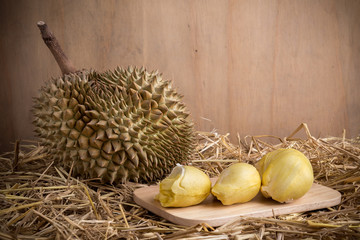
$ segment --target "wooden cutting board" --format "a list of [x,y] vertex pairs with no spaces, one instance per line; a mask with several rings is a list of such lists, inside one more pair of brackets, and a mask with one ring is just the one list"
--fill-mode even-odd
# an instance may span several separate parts
[[181,208],[163,208],[158,201],[154,200],[155,195],[159,192],[159,186],[150,186],[136,189],[133,196],[136,203],[150,211],[166,219],[171,222],[181,225],[190,226],[205,222],[214,227],[222,225],[241,216],[252,217],[265,217],[309,211],[334,206],[339,204],[341,200],[341,195],[339,192],[327,187],[317,184],[313,184],[312,188],[301,198],[290,203],[279,203],[271,199],[264,198],[260,192],[254,199],[247,203],[225,206],[210,194],[207,199],[198,205]]

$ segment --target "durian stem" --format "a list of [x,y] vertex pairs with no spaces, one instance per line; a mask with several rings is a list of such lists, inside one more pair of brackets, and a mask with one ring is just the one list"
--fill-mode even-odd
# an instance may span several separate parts
[[72,63],[70,59],[68,59],[58,42],[54,35],[50,31],[46,23],[42,21],[40,21],[36,23],[41,32],[42,38],[45,43],[50,50],[58,64],[63,74],[63,75],[71,73],[78,71],[77,70]]

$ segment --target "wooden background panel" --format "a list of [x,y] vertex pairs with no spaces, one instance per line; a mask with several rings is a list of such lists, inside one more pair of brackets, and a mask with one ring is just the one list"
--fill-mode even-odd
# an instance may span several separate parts
[[53,76],[60,76],[60,71],[50,53],[43,43],[36,25],[39,20],[46,21],[59,40],[67,54],[78,68],[93,68],[101,71],[120,66],[136,65],[145,66],[150,70],[160,69],[166,79],[170,79],[182,94],[198,130],[209,131],[216,128],[221,134],[229,132],[232,140],[236,142],[236,135],[270,134],[285,137],[302,122],[307,122],[314,136],[340,135],[345,128],[350,138],[359,135],[360,119],[360,71],[360,1],[311,0],[278,1],[186,0],[182,1],[170,0],[101,1],[97,0],[48,0],[21,1],[2,0],[0,4],[0,113],[2,117],[0,129],[0,151],[8,150],[16,139],[33,139],[31,110],[32,100],[46,80]]

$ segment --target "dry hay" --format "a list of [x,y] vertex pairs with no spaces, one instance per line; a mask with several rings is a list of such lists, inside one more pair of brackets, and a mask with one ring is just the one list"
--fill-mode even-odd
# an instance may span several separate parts
[[[67,171],[49,161],[39,145],[32,142],[17,142],[13,152],[3,154],[0,159],[0,239],[7,239],[239,239],[360,239],[360,197],[359,193],[360,181],[360,139],[348,139],[344,137],[314,138],[305,124],[301,124],[289,137],[282,139],[271,136],[246,136],[234,145],[228,139],[228,135],[221,135],[215,132],[198,132],[198,141],[196,153],[190,163],[202,168],[210,176],[216,176],[231,163],[240,161],[254,164],[264,154],[274,149],[291,147],[302,151],[312,162],[316,182],[340,191],[342,195],[342,202],[335,207],[308,212],[263,218],[239,218],[214,229],[205,223],[190,227],[173,224],[147,211],[133,202],[132,193],[135,189],[144,185],[133,183],[114,185],[102,185],[96,179],[82,180],[71,177],[71,170]],[[272,144],[265,141],[269,137],[278,140],[279,144]],[[304,132],[305,137],[299,139],[293,138],[299,132]]]

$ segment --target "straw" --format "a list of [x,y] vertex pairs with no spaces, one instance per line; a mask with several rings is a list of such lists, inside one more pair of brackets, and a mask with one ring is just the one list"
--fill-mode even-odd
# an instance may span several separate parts
[[[51,160],[37,142],[23,140],[14,142],[14,151],[0,154],[0,239],[178,239],[360,239],[360,138],[348,139],[345,130],[340,137],[334,136],[315,138],[311,133],[307,124],[301,124],[285,138],[270,135],[246,136],[241,139],[239,133],[236,144],[229,141],[229,135],[215,132],[197,132],[196,149],[188,164],[199,167],[211,177],[217,176],[224,169],[234,162],[246,162],[254,165],[264,154],[279,148],[294,148],[304,153],[312,163],[316,183],[333,188],[342,194],[341,202],[338,206],[306,212],[266,218],[248,218],[240,217],[219,227],[212,227],[207,222],[189,227],[174,224],[148,211],[135,203],[132,198],[133,190],[147,185],[130,182],[112,185],[103,184],[97,179],[78,179],[71,176],[71,171],[63,168]],[[301,138],[297,135],[306,136]]]

